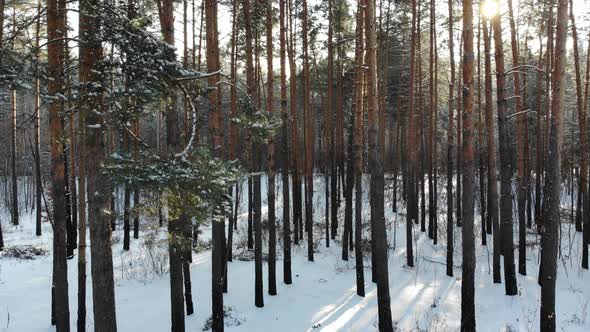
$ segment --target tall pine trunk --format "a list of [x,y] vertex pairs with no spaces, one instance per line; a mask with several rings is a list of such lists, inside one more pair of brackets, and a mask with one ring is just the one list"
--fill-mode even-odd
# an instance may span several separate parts
[[[39,16],[36,23],[35,44],[35,76],[36,74],[34,90],[35,94],[34,99],[35,104],[34,127],[34,143],[35,165],[35,201],[36,213],[35,217],[36,223],[36,235],[39,236],[42,234],[41,222],[42,224],[42,202],[43,188],[40,158],[40,139],[41,135],[40,130],[41,126],[40,89],[39,54],[40,33],[41,21],[41,13],[42,7],[41,0],[38,0],[37,13]],[[2,27],[2,23],[0,21],[0,31]],[[2,43],[2,39],[0,36],[0,46]],[[0,243],[2,242],[0,234]],[[2,246],[0,245],[0,251]]]
[[[222,207],[217,207],[212,219],[213,226],[212,235],[213,244],[212,259],[212,327],[213,331],[224,331],[223,295],[225,254],[224,244],[225,242],[224,212]],[[205,0],[205,15],[206,25],[207,47],[206,53],[207,71],[212,73],[219,71],[221,67],[220,63],[218,25],[218,5],[216,0]],[[220,73],[209,76],[207,82],[209,87],[217,87],[208,93],[208,102],[210,109],[210,119],[209,123],[212,136],[212,149],[221,158],[221,149],[223,143],[221,133],[222,129],[220,120],[222,111],[221,105],[222,97],[220,82]]]
[[418,37],[416,34],[416,20],[417,16],[416,5],[416,0],[412,0],[412,29],[411,38],[412,40],[410,54],[409,99],[408,123],[407,130],[407,148],[408,162],[407,166],[408,186],[408,195],[406,225],[406,264],[410,267],[414,267],[413,250],[412,243],[413,239],[412,232],[413,223],[417,221],[417,212],[418,208],[417,195],[415,181],[415,167],[417,166],[416,159],[416,152],[415,119],[414,104],[415,106],[414,94],[416,54],[416,40]]
[[[590,189],[586,188],[586,196],[584,200],[583,207],[584,214],[583,221],[583,246],[582,267],[588,270],[588,245],[590,241],[590,195],[587,194]],[[588,113],[588,101],[590,89],[590,37],[587,52],[587,56],[586,67],[584,95],[583,112]],[[583,151],[586,151],[587,146]],[[590,186],[590,182],[588,185]]]
[[302,35],[302,39],[303,75],[302,79],[303,99],[303,109],[305,125],[304,127],[305,147],[305,187],[306,191],[305,200],[305,222],[307,234],[307,253],[308,261],[314,261],[313,224],[313,153],[314,149],[313,116],[313,112],[311,108],[310,72],[309,55],[309,39],[308,8],[307,1],[303,0],[302,4],[303,8],[302,17],[303,22]]
[[453,229],[454,225],[453,218],[453,174],[454,168],[453,164],[454,142],[454,120],[453,122],[454,114],[454,90],[455,74],[454,51],[453,15],[453,8],[452,1],[448,1],[448,20],[450,63],[451,71],[449,83],[448,113],[449,122],[448,126],[447,163],[447,223],[446,227],[447,231],[447,239],[446,272],[447,276],[453,276],[453,260],[454,244]]
[[[66,219],[65,212],[66,207],[65,196],[64,155],[63,146],[60,142],[63,134],[63,128],[61,118],[64,108],[63,100],[56,98],[50,100],[48,109],[50,128],[51,164],[53,204],[53,274],[55,323],[57,331],[70,331],[68,287],[66,253],[67,249]],[[48,95],[53,96],[64,93],[63,41],[58,41],[64,36],[65,19],[64,0],[48,0],[47,5],[47,32],[49,40],[57,40],[48,44],[48,74],[53,79],[48,82]]]
[[291,265],[291,227],[289,189],[289,159],[290,155],[289,144],[289,112],[287,106],[287,95],[286,66],[286,4],[285,0],[280,0],[279,5],[280,37],[280,104],[283,121],[283,130],[282,155],[283,159],[282,172],[283,215],[283,282],[286,284],[292,284]]
[[491,38],[488,26],[489,23],[487,19],[483,24],[485,65],[485,96],[486,120],[487,142],[487,158],[488,164],[487,183],[488,181],[487,194],[488,214],[487,229],[492,225],[493,243],[493,283],[501,283],[500,257],[501,237],[500,235],[498,209],[498,199],[497,176],[495,136],[492,88],[491,57]]
[[545,191],[546,197],[546,204],[543,213],[545,217],[541,239],[541,250],[542,272],[540,277],[541,287],[540,331],[556,331],[555,294],[557,267],[557,257],[559,242],[560,214],[561,157],[561,146],[563,131],[562,114],[564,106],[565,74],[567,30],[568,0],[559,0],[558,4],[555,49],[554,69],[551,78],[553,82],[552,91],[551,118],[551,126],[549,146],[549,154],[547,160],[547,178]]
[[[275,205],[275,152],[274,137],[270,137],[268,143],[268,187],[267,191],[268,197],[268,212],[269,234],[268,247],[269,245],[268,262],[268,279],[269,287],[268,291],[270,295],[277,295],[276,284],[276,228]],[[269,113],[274,112],[274,83],[273,60],[273,41],[272,30],[273,16],[272,12],[273,8],[272,4],[272,0],[268,0],[266,14],[266,31],[267,37],[266,41],[267,57],[267,103],[266,108]]]
[[500,212],[502,251],[504,258],[504,271],[506,295],[516,295],[517,290],[514,260],[513,234],[512,221],[512,177],[514,170],[512,163],[511,147],[512,141],[508,121],[508,115],[506,95],[506,81],[500,16],[497,15],[491,20],[492,24],[495,48],[497,91],[498,133],[499,137],[500,157],[500,173],[501,183]]
[[363,111],[363,57],[363,48],[364,40],[363,35],[365,7],[359,0],[357,8],[356,33],[355,64],[355,71],[354,94],[353,104],[354,116],[354,156],[355,162],[354,166],[355,178],[355,227],[354,232],[356,279],[356,283],[357,295],[365,297],[363,253],[362,244],[362,182],[363,160],[363,124],[364,120]]
[[[168,229],[169,237],[168,242],[170,277],[171,330],[175,332],[180,332],[185,330],[183,278],[183,236],[184,231],[183,224],[189,221],[188,216],[182,211],[176,211],[177,218],[168,220]],[[178,111],[176,107],[176,96],[173,90],[168,97],[172,100],[167,102],[165,114],[166,118],[166,131],[168,152],[173,153],[179,150],[180,136],[178,125]],[[174,48],[174,6],[172,0],[161,0],[160,5],[160,24],[165,43]]]
[[[519,243],[518,272],[523,275],[526,275],[526,196],[525,173],[525,143],[524,130],[526,115],[522,114],[523,106],[523,96],[515,99],[516,134],[517,152],[517,197],[519,229]],[[520,62],[519,55],[518,46],[512,0],[508,0],[508,2],[512,56],[512,63],[513,67],[518,67]],[[523,94],[521,90],[521,74],[517,71],[513,76],[514,88],[515,94],[519,95]]]
[[102,56],[102,50],[100,38],[97,31],[101,23],[96,7],[89,0],[82,0],[80,4],[80,34],[81,44],[80,51],[81,55],[80,82],[83,87],[81,107],[82,113],[86,120],[85,125],[88,130],[86,134],[85,148],[89,156],[87,167],[88,175],[88,220],[90,228],[92,291],[93,297],[94,326],[97,331],[117,331],[112,253],[111,229],[108,215],[103,211],[107,210],[109,193],[113,190],[106,185],[106,177],[100,170],[100,165],[106,160],[106,151],[102,128],[104,120],[98,113],[91,110],[104,110],[102,102],[102,89],[97,82],[101,80],[98,67]]
[[475,159],[473,115],[474,95],[473,69],[474,65],[473,33],[473,5],[472,0],[463,0],[463,51],[462,68],[463,85],[462,89],[463,103],[463,136],[462,145],[463,153],[462,157],[463,165],[463,189],[462,232],[462,271],[461,294],[461,331],[476,331],[475,310],[475,270],[476,264],[475,253],[474,218],[474,194],[475,188],[474,163]]
[[371,236],[372,240],[375,245],[375,254],[377,285],[377,294],[379,325],[379,331],[393,331],[389,290],[388,257],[388,245],[384,214],[384,179],[381,149],[379,135],[379,130],[384,130],[384,126],[380,126],[378,118],[379,111],[377,83],[376,33],[375,0],[366,0],[365,12],[367,65],[367,97],[368,119],[369,167],[371,171],[370,197],[371,203],[371,217],[373,225]]

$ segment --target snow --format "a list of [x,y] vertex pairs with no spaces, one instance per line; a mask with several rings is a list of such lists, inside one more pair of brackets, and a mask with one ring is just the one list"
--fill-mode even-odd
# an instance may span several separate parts
[[[346,263],[340,259],[341,249],[339,240],[331,242],[331,248],[325,248],[324,233],[324,197],[323,176],[317,176],[314,185],[314,216],[316,223],[315,241],[319,243],[314,262],[308,262],[306,256],[306,241],[293,249],[292,265],[293,285],[285,285],[282,281],[282,247],[278,248],[277,277],[277,296],[267,295],[267,263],[263,264],[265,289],[264,308],[254,307],[254,263],[235,260],[228,265],[229,291],[224,297],[224,305],[232,307],[235,326],[226,326],[227,331],[377,331],[377,296],[375,284],[370,281],[370,258],[365,258],[365,277],[366,297],[356,296],[354,253]],[[386,191],[386,216],[390,246],[396,245],[389,251],[389,275],[392,317],[400,331],[457,331],[460,325],[461,254],[460,231],[455,228],[455,278],[445,275],[446,235],[446,197],[442,188],[439,198],[439,244],[435,247],[418,225],[414,225],[415,268],[405,267],[405,215],[391,213],[390,192]],[[120,331],[167,331],[170,327],[169,285],[166,256],[166,227],[157,228],[157,217],[143,217],[139,240],[132,239],[130,252],[122,251],[122,226],[118,224],[113,237],[113,254],[118,327]],[[527,247],[527,276],[517,275],[518,296],[504,296],[504,284],[493,284],[491,272],[491,238],[487,238],[489,247],[480,246],[481,226],[476,210],[476,320],[479,331],[537,331],[539,327],[539,310],[540,288],[537,284],[538,258],[538,244]],[[18,260],[0,255],[0,331],[53,331],[50,321],[51,254],[32,260]],[[590,272],[579,267],[581,252],[580,233],[576,233],[569,220],[563,220],[561,257],[559,263],[557,286],[557,328],[566,331],[589,331],[588,306],[590,302]],[[191,267],[194,314],[186,318],[187,330],[200,331],[211,314],[211,251],[194,252]],[[22,214],[20,227],[10,225],[9,212],[5,209],[0,211],[5,246],[33,244],[51,250],[51,228],[48,223],[43,223],[43,235],[37,238],[34,233],[34,211]],[[71,327],[75,327],[77,308],[77,258],[68,261],[70,313]],[[234,236],[234,256],[242,249],[236,247],[245,242],[247,192],[243,190],[238,231]],[[87,289],[87,328],[93,329],[91,276],[89,262]],[[277,217],[281,216],[282,193],[280,175],[277,179]],[[364,186],[364,219],[369,216],[368,181]],[[203,226],[200,239],[210,239],[210,226]],[[538,239],[534,232],[529,231],[527,242],[537,243]],[[266,181],[263,177],[263,200],[266,205]],[[339,220],[342,227],[344,205],[343,200]],[[564,197],[565,206],[569,206],[570,198]],[[515,245],[518,234],[515,223]],[[279,228],[279,247],[282,234]],[[515,249],[515,262],[519,253]],[[263,215],[268,210],[263,205]]]

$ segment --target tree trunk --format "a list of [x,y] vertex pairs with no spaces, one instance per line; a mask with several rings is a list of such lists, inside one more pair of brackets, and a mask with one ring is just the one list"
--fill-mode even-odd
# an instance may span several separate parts
[[[52,190],[53,198],[53,279],[55,299],[55,321],[57,331],[70,331],[67,269],[66,255],[67,249],[65,210],[66,206],[65,195],[64,160],[63,146],[60,142],[63,132],[63,128],[61,118],[64,108],[63,100],[56,98],[50,101],[48,109],[49,113],[51,157]],[[63,52],[63,45],[61,40],[48,44],[48,68],[49,76],[53,79],[48,82],[48,95],[53,96],[63,93],[64,75]],[[47,32],[49,40],[58,40],[63,37],[65,24],[64,0],[48,0],[47,5]],[[13,223],[15,213],[13,205]]]
[[356,41],[355,55],[356,61],[353,104],[354,116],[354,153],[355,163],[354,167],[355,177],[354,181],[356,190],[355,195],[355,228],[354,232],[355,238],[355,251],[356,283],[357,295],[365,297],[364,274],[362,239],[362,184],[363,156],[362,152],[363,144],[363,124],[364,120],[363,111],[363,88],[362,84],[363,80],[363,52],[363,36],[365,7],[359,0],[357,8]]
[[310,73],[309,63],[308,44],[309,43],[308,30],[309,26],[308,21],[308,10],[307,1],[303,0],[303,10],[302,17],[303,23],[302,38],[303,76],[302,78],[303,82],[302,86],[303,92],[303,110],[305,121],[305,172],[306,188],[305,221],[307,233],[307,251],[308,261],[314,261],[313,224],[313,152],[314,148],[313,127],[313,112],[311,108]]
[[[178,218],[169,220],[168,224],[169,240],[170,290],[171,316],[171,330],[175,332],[185,331],[183,280],[183,238],[184,229],[183,224],[189,221],[189,218],[184,211],[177,211]],[[166,103],[166,130],[168,153],[174,153],[179,149],[180,139],[180,135],[178,125],[178,111],[176,107],[175,96],[174,91],[171,91],[169,98],[171,101]],[[164,41],[173,48],[174,46],[174,5],[172,0],[160,0],[160,24]]]
[[18,176],[16,168],[16,153],[17,119],[17,107],[16,102],[17,94],[15,89],[12,89],[11,94],[11,109],[10,128],[11,132],[10,141],[10,161],[11,183],[11,221],[14,226],[19,226],[19,207],[18,184]]
[[295,16],[293,12],[293,5],[292,0],[288,0],[289,20],[289,40],[290,44],[287,48],[289,60],[290,74],[290,94],[291,98],[290,107],[291,125],[292,165],[293,205],[294,239],[294,244],[298,245],[301,232],[302,216],[301,174],[300,173],[299,156],[300,154],[298,129],[299,125],[297,114],[296,91],[297,86],[296,81],[295,43],[296,45],[294,25]]
[[84,332],[86,329],[86,288],[87,272],[86,267],[87,263],[86,258],[86,235],[87,231],[86,216],[87,209],[86,200],[86,162],[87,158],[86,151],[86,125],[86,109],[80,109],[78,116],[79,157],[78,163],[79,175],[78,195],[79,203],[78,214],[79,212],[78,223],[79,242],[78,253],[78,302],[77,325],[77,332]]
[[[139,239],[139,230],[140,208],[140,190],[138,186],[134,186],[133,199],[133,209],[134,207],[133,216],[133,239]],[[140,134],[139,119],[134,122],[133,127],[134,127],[133,132],[135,136],[134,141],[134,152],[135,158],[138,158],[138,139],[140,138]],[[188,235],[190,237],[190,229]],[[133,0],[130,1],[133,3]]]
[[[260,186],[260,176],[256,175],[252,180],[252,186],[250,192],[253,194],[249,200],[252,204],[253,213],[252,217],[254,236],[255,270],[255,305],[258,307],[263,307],[262,262],[261,216],[260,215],[261,211]],[[242,6],[245,24],[246,44],[245,42],[246,52],[246,60],[247,92],[252,100],[256,100],[255,94],[257,87],[254,75],[255,68],[253,62],[252,23],[250,4],[250,0],[243,0]],[[254,143],[251,149],[251,169],[254,172],[258,171],[256,167],[260,164],[258,158],[260,154],[259,149]]]
[[485,64],[485,96],[487,139],[487,150],[488,170],[487,177],[488,187],[487,202],[488,206],[487,225],[488,230],[492,224],[493,234],[493,283],[501,283],[500,256],[501,236],[499,227],[498,210],[498,197],[497,178],[496,155],[494,122],[492,90],[491,57],[491,42],[490,33],[488,29],[488,20],[486,20],[483,25]]
[[438,50],[436,30],[434,36],[435,58],[435,69],[434,67],[435,77],[434,81],[435,83],[435,92],[434,106],[435,104],[434,113],[434,134],[433,153],[433,169],[434,177],[433,181],[434,195],[433,201],[434,205],[433,207],[435,218],[433,228],[433,244],[436,245],[438,244],[438,177],[438,152],[437,145],[438,139],[437,135],[438,131],[438,74]]
[[[0,15],[0,47],[3,47],[3,40],[4,20],[4,15]],[[2,251],[4,247],[4,243],[3,239],[1,223],[0,224],[0,251]],[[4,13],[5,4],[5,0],[0,0],[0,12]],[[37,227],[37,235],[40,235],[40,223],[39,223]],[[37,205],[37,210],[39,210],[40,205]],[[40,222],[40,217],[39,219],[38,217],[38,222]],[[38,134],[38,130],[36,130],[37,135]],[[39,156],[38,152],[36,155]],[[38,157],[35,159],[39,159]],[[40,21],[40,17],[39,20],[37,21]]]
[[[269,245],[268,269],[269,295],[277,295],[276,284],[276,229],[275,206],[275,161],[274,157],[275,149],[273,136],[268,140],[268,202]],[[271,0],[267,1],[266,21],[267,45],[266,43],[267,53],[267,112],[274,112],[274,87],[273,56],[273,41],[272,30],[273,16],[272,12],[273,8]]]
[[504,55],[501,31],[501,23],[499,15],[491,20],[492,24],[495,47],[497,90],[498,124],[498,128],[500,151],[500,168],[501,186],[500,209],[501,230],[502,252],[504,256],[504,271],[506,295],[516,295],[517,290],[514,260],[513,233],[512,222],[512,187],[511,182],[514,169],[512,162],[511,147],[512,141],[510,133],[507,114],[506,85],[506,79],[504,65]]
[[[212,219],[213,225],[212,238],[213,242],[212,263],[212,327],[213,331],[224,331],[223,293],[224,259],[225,254],[224,250],[225,234],[224,220],[222,207],[218,207],[219,211],[215,211]],[[217,1],[211,0],[205,0],[205,7],[206,30],[207,42],[207,72],[217,72],[221,68],[220,63],[218,27],[218,6]],[[212,136],[212,149],[221,157],[221,147],[223,143],[221,133],[221,127],[220,118],[222,110],[221,106],[222,96],[220,83],[220,74],[216,74],[208,77],[208,85],[217,89],[211,89],[208,95],[208,101],[210,109],[210,124]]]
[[[514,86],[514,93],[519,96],[515,101],[516,126],[517,158],[517,198],[518,210],[519,232],[519,245],[518,272],[523,275],[526,275],[526,202],[525,167],[525,157],[524,124],[527,115],[521,114],[523,107],[521,87],[521,78],[520,73],[516,72],[513,76]],[[517,39],[512,0],[508,0],[511,41],[512,55],[512,61],[513,67],[518,66],[520,62],[519,58],[518,43]]]
[[[461,94],[462,92],[462,74],[458,74],[458,81],[456,98],[457,104],[457,115],[456,120],[457,128],[456,135],[457,133],[456,141],[457,147],[456,152],[457,166],[456,189],[456,226],[461,228],[462,224],[462,173],[463,165],[462,160],[463,156],[462,145],[462,116],[461,116],[463,107],[462,103],[463,99]],[[463,33],[461,36],[459,47],[459,59],[463,59]],[[462,73],[462,65],[459,68],[460,73]]]
[[551,129],[547,170],[546,192],[546,203],[544,213],[545,217],[541,239],[541,259],[543,268],[541,276],[541,296],[540,327],[541,331],[556,331],[555,294],[557,263],[557,257],[559,241],[560,215],[561,155],[561,146],[563,130],[562,113],[564,107],[565,73],[567,30],[568,0],[559,0],[558,5],[555,50],[555,61],[552,76],[553,85],[552,90],[551,119]]
[[[40,29],[41,23],[41,9],[42,7],[41,0],[38,0],[37,13],[39,16],[36,23],[35,42],[35,58],[36,62],[35,67],[35,74],[36,74],[34,91],[35,93],[34,100],[35,104],[34,129],[34,144],[35,164],[35,187],[36,227],[36,235],[41,237],[42,231],[42,195],[43,186],[41,173],[40,156],[40,139],[41,135],[40,130],[41,126],[40,89],[40,75],[38,66],[39,56]],[[3,242],[0,235],[0,243]],[[0,30],[2,26],[2,23],[0,23]],[[0,36],[0,46],[1,44],[1,38]],[[2,246],[1,244],[0,244],[0,251]]]
[[434,114],[436,111],[436,105],[434,99],[435,95],[434,88],[434,68],[435,62],[434,45],[435,28],[436,24],[435,19],[435,0],[430,0],[430,20],[429,71],[429,115],[428,154],[427,158],[428,162],[428,178],[429,202],[428,206],[429,212],[428,233],[428,237],[432,239],[434,238],[434,226],[436,215],[434,199],[435,195],[434,191],[433,174],[433,159],[436,158],[434,151],[435,142],[434,137]]
[[388,257],[388,245],[384,214],[384,181],[383,168],[379,143],[379,130],[384,130],[384,126],[380,128],[378,121],[377,73],[376,54],[376,37],[375,0],[366,0],[366,6],[366,28],[367,72],[368,117],[369,135],[369,167],[371,171],[371,183],[370,187],[371,205],[371,216],[375,231],[371,233],[372,240],[375,245],[374,251],[376,266],[379,327],[379,331],[393,331],[389,290]]
[[[330,212],[334,212],[334,210],[330,211],[330,191],[335,201],[337,193],[335,189],[337,184],[334,180],[337,175],[333,166],[335,164],[332,152],[334,149],[333,145],[335,141],[334,133],[332,129],[332,123],[335,118],[333,115],[333,102],[334,100],[333,91],[333,27],[332,0],[328,0],[328,27],[327,56],[327,105],[324,117],[324,153],[325,195],[326,202],[325,206],[326,220],[326,226],[331,221],[329,232],[327,226],[326,241],[326,245],[328,248],[330,236],[334,240],[337,232],[337,221],[333,213],[330,221]],[[329,185],[330,178],[328,174],[328,168],[332,174],[331,189]]]
[[[124,188],[124,210],[123,215],[124,227],[123,250],[130,251],[130,219],[131,209],[130,205],[131,197],[131,186],[129,183],[125,183]],[[129,153],[129,135],[124,131],[122,132],[123,137],[124,153],[127,154]]]
[[416,155],[415,129],[414,119],[415,115],[414,108],[415,103],[414,96],[416,44],[416,38],[419,38],[416,34],[416,0],[412,0],[412,23],[410,59],[409,97],[409,104],[407,132],[408,162],[407,166],[408,184],[408,195],[406,224],[406,240],[407,250],[406,255],[408,267],[414,267],[412,240],[413,242],[412,231],[413,224],[417,219],[417,210],[418,206],[415,179]]
[[[425,173],[424,136],[424,114],[423,99],[422,68],[421,26],[422,22],[421,15],[422,9],[419,1],[417,4],[417,24],[416,28],[417,42],[417,76],[416,81],[418,93],[417,100],[417,116],[418,120],[415,128],[416,132],[416,140],[417,144],[416,149],[419,154],[419,158],[417,168],[418,175],[417,182],[416,201],[419,206],[420,216],[419,220],[421,232],[426,232],[426,227],[425,188],[424,178]],[[418,217],[416,220],[418,224]]]
[[454,244],[453,229],[454,225],[453,218],[453,174],[454,132],[453,115],[454,103],[453,97],[454,95],[455,69],[454,56],[453,13],[452,1],[448,1],[448,7],[449,17],[448,21],[449,37],[449,44],[451,75],[449,83],[448,113],[449,113],[447,156],[447,239],[446,272],[448,276],[453,276],[453,258]]
[[[237,24],[238,4],[236,0],[232,0],[232,26],[230,62],[231,79],[230,96],[230,113],[232,118],[236,118],[238,109],[237,86],[237,41],[238,33]],[[239,204],[239,194],[241,186],[241,183],[236,183],[235,188],[235,196],[233,196],[233,188],[229,188],[230,194],[234,199],[234,203],[231,215],[229,219],[227,245],[227,261],[230,262],[233,260],[233,233],[237,226],[237,219]],[[236,124],[232,121],[230,123],[229,158],[230,161],[236,160],[235,149],[237,144],[238,134],[238,129]],[[227,285],[227,280],[225,280],[225,284]],[[228,267],[226,267],[227,272]]]
[[486,200],[485,179],[484,146],[484,139],[483,112],[481,95],[482,89],[481,56],[481,21],[482,15],[478,21],[477,46],[477,97],[478,119],[477,125],[478,131],[478,143],[479,147],[477,150],[477,154],[479,158],[479,184],[480,202],[479,204],[480,210],[482,245],[487,245],[486,220]]
[[463,60],[462,68],[463,86],[462,90],[463,102],[463,138],[462,142],[463,154],[463,199],[462,222],[462,271],[461,294],[461,331],[476,331],[475,310],[475,270],[476,264],[475,253],[474,218],[474,194],[475,189],[474,180],[474,132],[473,119],[474,93],[473,70],[474,64],[473,33],[473,5],[472,0],[463,0]]
[[289,158],[290,154],[289,147],[289,112],[287,106],[286,58],[286,4],[285,0],[280,0],[279,5],[280,37],[280,104],[283,121],[283,138],[282,155],[283,159],[282,178],[283,210],[283,282],[286,284],[292,284],[291,261],[291,230],[290,226],[291,220],[290,216],[289,165]]
[[[64,173],[64,189],[65,209],[65,213],[67,240],[66,238],[67,243],[66,256],[68,260],[73,258],[74,254],[75,244],[74,240],[76,231],[72,223],[71,198],[71,194],[69,184],[69,167],[68,148],[64,141],[62,145],[63,157],[64,167],[63,165]],[[66,102],[64,110],[68,108]],[[62,124],[65,128],[65,123],[63,120]]]
[[[583,246],[582,267],[588,270],[588,244],[590,241],[590,195],[587,194],[584,200],[583,207],[584,214],[583,221]],[[589,42],[587,53],[587,55],[585,81],[584,101],[583,108],[583,112],[588,113],[588,102],[590,82],[590,37]],[[588,193],[588,188],[586,188],[586,193]],[[584,149],[583,151],[588,151]]]
[[91,270],[93,290],[93,300],[94,322],[96,331],[116,331],[116,317],[112,253],[111,230],[109,222],[109,216],[104,212],[108,204],[107,198],[112,189],[106,186],[106,176],[102,174],[99,168],[106,158],[106,150],[102,130],[103,118],[97,113],[90,110],[101,110],[105,107],[102,103],[102,87],[90,88],[97,85],[91,83],[99,80],[97,67],[102,57],[102,49],[97,30],[100,25],[100,20],[96,8],[87,0],[82,0],[80,4],[80,32],[81,44],[80,51],[81,55],[80,80],[81,84],[87,88],[82,91],[81,111],[86,120],[86,126],[89,130],[86,136],[86,152],[93,157],[88,159],[88,211],[90,230],[91,252]]
[[[537,113],[537,135],[536,140],[537,158],[535,174],[535,224],[537,228],[541,221],[541,181],[543,174],[543,151],[544,149],[542,124],[543,110],[542,100],[543,92],[542,84],[543,80],[543,73],[539,72],[537,75],[537,103],[536,107]],[[543,42],[540,35],[539,38],[539,59],[537,65],[539,68],[543,68]],[[546,26],[543,24],[541,30]]]

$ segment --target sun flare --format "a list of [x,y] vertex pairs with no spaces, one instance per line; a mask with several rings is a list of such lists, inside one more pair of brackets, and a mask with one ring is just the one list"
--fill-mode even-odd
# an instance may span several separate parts
[[499,5],[497,1],[495,0],[485,0],[481,6],[481,12],[485,17],[490,18],[496,16],[499,12]]

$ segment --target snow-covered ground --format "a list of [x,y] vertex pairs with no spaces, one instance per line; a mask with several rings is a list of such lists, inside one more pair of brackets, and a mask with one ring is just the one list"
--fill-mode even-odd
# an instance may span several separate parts
[[[326,248],[322,237],[324,220],[323,176],[315,179],[314,206],[318,247],[314,263],[307,261],[305,243],[293,249],[293,285],[282,284],[282,249],[278,248],[279,256],[277,267],[278,294],[274,296],[265,295],[265,308],[254,307],[254,262],[235,259],[228,266],[229,291],[224,298],[225,305],[231,307],[231,319],[226,319],[227,331],[377,331],[377,289],[370,279],[370,259],[365,259],[366,298],[356,296],[353,253],[349,262],[342,262],[340,242],[331,241],[331,248]],[[386,191],[386,216],[390,246],[389,259],[389,274],[392,315],[397,328],[402,331],[457,331],[460,323],[461,253],[460,229],[455,228],[455,278],[445,275],[446,236],[446,198],[443,185],[438,185],[442,193],[439,199],[439,244],[434,246],[418,225],[414,225],[415,268],[405,267],[405,215],[391,213],[390,196]],[[166,256],[165,227],[158,229],[156,218],[144,218],[139,240],[131,240],[131,251],[122,251],[122,227],[118,226],[114,236],[113,258],[115,267],[117,320],[120,331],[166,331],[170,329],[169,285]],[[0,331],[53,331],[50,321],[51,247],[51,228],[46,222],[43,226],[43,236],[37,238],[34,233],[34,213],[22,214],[20,227],[10,226],[8,210],[0,213],[6,246],[31,245],[48,249],[48,254],[33,260],[19,260],[0,256]],[[476,217],[477,242],[476,295],[477,326],[479,331],[538,331],[540,288],[537,284],[538,258],[538,237],[531,230],[528,236],[527,259],[527,276],[517,275],[519,295],[510,297],[504,295],[504,284],[493,284],[491,272],[491,237],[488,238],[489,247],[480,246],[480,219]],[[563,331],[589,331],[590,325],[588,314],[590,299],[590,272],[579,267],[581,251],[580,233],[576,233],[572,225],[564,222],[562,229],[562,245],[557,284],[557,327]],[[197,331],[202,329],[210,315],[211,297],[211,251],[194,252],[191,268],[194,314],[186,318],[187,330]],[[70,308],[71,323],[75,327],[77,307],[77,259],[68,261]],[[247,206],[242,199],[239,227],[234,246],[244,245]],[[90,269],[88,265],[87,323],[90,330],[93,326]],[[277,217],[281,216],[282,195],[278,186],[277,195]],[[206,241],[210,233],[209,227],[204,225],[202,239]],[[364,217],[368,217],[369,207],[365,191]],[[343,203],[339,218],[342,225]],[[515,245],[518,234],[515,224]],[[243,249],[235,248],[234,255]],[[265,263],[265,289],[267,284]]]

